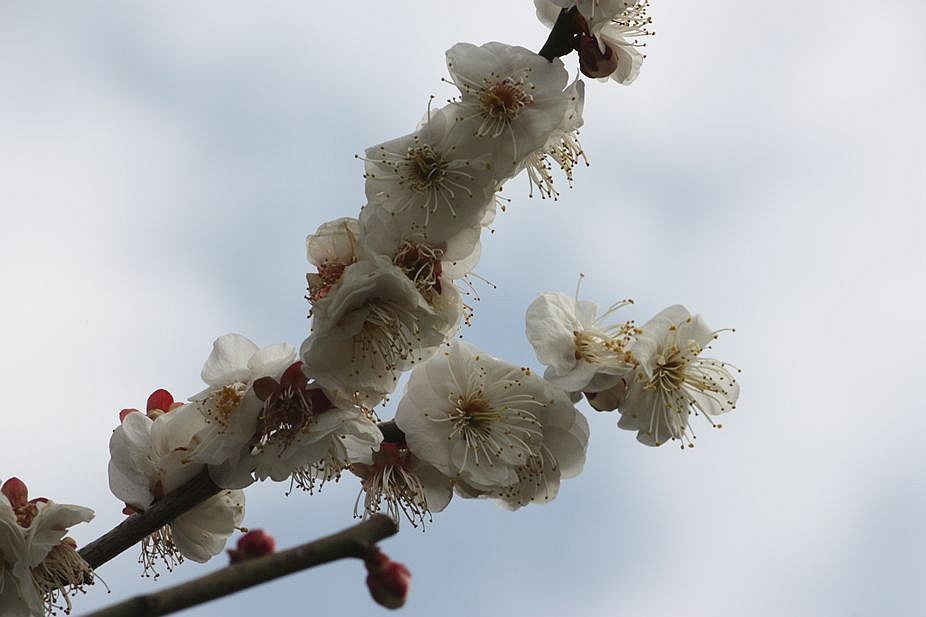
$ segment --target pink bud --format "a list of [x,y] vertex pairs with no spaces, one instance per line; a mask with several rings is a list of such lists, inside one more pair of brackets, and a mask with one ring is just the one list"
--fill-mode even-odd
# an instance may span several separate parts
[[379,604],[390,609],[396,609],[404,606],[409,592],[411,575],[410,570],[403,564],[392,561],[377,548],[373,548],[365,561],[368,572],[366,583],[373,599]]
[[20,479],[13,477],[4,482],[0,490],[4,496],[6,496],[12,506],[24,506],[28,501],[28,490],[26,486]]
[[275,539],[270,535],[260,529],[255,529],[248,532],[239,538],[236,549],[228,549],[231,564],[246,560],[264,556],[271,554],[275,551]]

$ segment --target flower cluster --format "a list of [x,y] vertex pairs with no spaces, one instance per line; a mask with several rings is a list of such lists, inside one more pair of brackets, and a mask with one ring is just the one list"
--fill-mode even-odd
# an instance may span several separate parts
[[[650,33],[645,0],[534,0],[539,18],[554,30],[541,53],[499,43],[454,45],[446,54],[449,81],[458,91],[442,108],[430,106],[414,131],[366,149],[363,157],[366,202],[357,216],[325,222],[305,240],[311,271],[306,276],[311,328],[299,348],[283,343],[262,348],[238,333],[218,337],[201,373],[206,389],[179,403],[164,389],[151,394],[145,412],[125,408],[110,442],[110,487],[129,513],[143,512],[206,470],[222,491],[143,540],[142,564],[151,571],[159,557],[169,568],[186,558],[202,562],[220,553],[244,516],[244,487],[261,480],[285,481],[311,492],[348,469],[361,483],[353,514],[361,519],[381,511],[421,528],[454,497],[491,499],[510,510],[556,498],[562,481],[583,471],[589,437],[588,421],[574,406],[584,397],[596,411],[620,411],[620,427],[637,431],[639,440],[651,446],[675,439],[692,446],[691,414],[713,417],[734,407],[739,389],[726,364],[700,355],[717,333],[681,306],[670,306],[644,325],[612,319],[630,300],[618,302],[599,315],[597,305],[558,293],[544,293],[527,308],[527,337],[546,370],[543,376],[485,353],[458,339],[461,322],[469,323],[473,310],[464,303],[467,280],[480,258],[482,233],[495,217],[505,183],[524,171],[531,195],[556,199],[555,168],[572,184],[574,168],[586,158],[579,141],[586,85],[571,78],[559,57],[576,50],[582,74],[628,84],[636,78],[643,58],[637,38]],[[386,607],[400,606],[407,592],[409,571],[383,557],[368,558],[370,592]],[[273,551],[272,538],[253,532],[230,555],[234,561]],[[382,422],[378,415],[407,371],[411,371],[393,421]]]
[[45,498],[29,499],[26,485],[17,478],[10,478],[0,486],[0,613],[5,617],[20,617],[41,616],[59,609],[69,613],[71,609],[70,595],[83,589],[83,585],[93,581],[93,571],[77,553],[75,540],[66,536],[69,527],[81,522],[88,522],[95,516],[92,510],[80,506],[56,503]]
[[616,303],[601,317],[596,317],[597,307],[591,302],[577,300],[560,293],[545,293],[538,297],[526,311],[526,332],[539,360],[547,366],[546,375],[550,381],[569,391],[575,401],[584,394],[590,405],[600,411],[618,410],[621,415],[618,427],[637,431],[637,439],[647,445],[658,446],[670,440],[680,440],[683,447],[692,447],[696,437],[688,419],[692,414],[704,416],[713,427],[721,427],[711,417],[734,409],[740,388],[728,369],[736,369],[727,363],[700,356],[719,332],[710,329],[699,315],[693,316],[681,305],[669,306],[639,328],[631,320],[607,325],[601,321],[630,301]]

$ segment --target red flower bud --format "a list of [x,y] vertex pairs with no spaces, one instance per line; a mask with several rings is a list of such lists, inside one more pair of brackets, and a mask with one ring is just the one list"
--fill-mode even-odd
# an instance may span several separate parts
[[155,391],[148,397],[146,409],[147,411],[158,410],[166,412],[170,411],[174,402],[173,396],[166,389],[159,389]]
[[396,609],[402,607],[406,601],[410,587],[411,572],[405,565],[391,560],[377,548],[373,548],[365,560],[368,573],[366,583],[373,599],[379,604],[390,609]]
[[275,551],[275,539],[270,535],[260,529],[255,529],[248,532],[239,538],[236,549],[227,549],[231,563],[234,563],[271,554]]
[[28,501],[28,490],[26,486],[20,479],[15,477],[7,479],[0,488],[0,492],[7,498],[13,507],[25,505]]

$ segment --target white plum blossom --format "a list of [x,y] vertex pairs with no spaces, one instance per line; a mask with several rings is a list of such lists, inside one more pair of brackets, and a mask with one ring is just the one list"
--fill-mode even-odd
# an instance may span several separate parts
[[457,290],[451,285],[445,285],[429,300],[423,296],[412,280],[386,257],[375,255],[355,263],[346,269],[338,285],[314,307],[312,332],[302,345],[301,354],[307,372],[324,388],[349,401],[375,406],[394,390],[400,373],[431,355],[457,330],[462,307]]
[[453,493],[451,480],[435,468],[415,456],[404,443],[384,442],[376,449],[367,449],[356,454],[356,462],[351,464],[350,470],[362,480],[362,487],[355,503],[354,517],[366,519],[371,515],[380,512],[384,500],[387,514],[398,522],[401,512],[414,527],[424,527],[426,521],[431,522],[431,513],[443,510],[451,500]]
[[[363,236],[378,233],[374,227],[371,231],[366,219],[371,218],[375,221],[387,219],[386,226],[414,235],[435,246],[453,239],[462,231],[478,227],[493,200],[498,181],[492,170],[489,153],[462,127],[452,105],[429,112],[427,119],[416,132],[367,149],[365,160],[365,189],[368,202],[364,207],[360,220]],[[372,216],[380,208],[389,215]]]
[[558,293],[543,293],[531,303],[526,312],[526,334],[540,362],[547,366],[544,376],[552,385],[569,393],[591,392],[596,393],[606,390],[628,379],[636,364],[629,350],[636,332],[633,321],[628,321],[606,324],[605,320],[620,308],[633,302],[629,300],[616,303],[599,317],[597,304]]
[[646,445],[657,446],[669,440],[681,440],[683,448],[693,446],[694,433],[690,425],[691,413],[703,415],[712,426],[719,427],[710,417],[735,409],[739,386],[727,368],[731,366],[718,360],[700,357],[706,346],[717,337],[717,331],[711,330],[700,316],[692,316],[684,306],[676,305],[665,309],[641,327],[631,352],[639,364],[619,409],[621,416],[619,427],[638,432],[637,439]]
[[568,478],[580,472],[584,464],[588,435],[587,422],[561,391],[554,389],[528,369],[509,364],[481,352],[467,343],[455,341],[448,352],[440,354],[413,370],[405,394],[398,406],[395,422],[404,433],[409,451],[453,480],[462,495],[494,497],[512,509],[530,502],[542,503],[556,497],[561,478]]
[[202,370],[201,376],[209,388],[191,398],[194,402],[181,414],[199,412],[205,420],[206,425],[189,438],[191,448],[186,457],[194,461],[211,465],[218,465],[228,461],[233,465],[242,448],[254,438],[263,404],[253,391],[252,384],[263,377],[279,378],[287,368],[297,361],[296,350],[291,345],[283,343],[261,348],[242,335],[232,333],[221,336],[214,342],[213,349]]
[[559,58],[551,61],[525,48],[490,42],[478,47],[467,43],[458,43],[447,51],[447,65],[454,84],[459,88],[461,95],[453,110],[462,118],[464,126],[478,137],[487,138],[481,146],[491,153],[496,172],[502,178],[508,178],[518,171],[524,158],[544,146],[559,127],[570,103],[570,94],[564,92],[568,79],[568,74]]
[[[205,468],[204,464],[190,460],[191,440],[207,424],[193,403],[172,409],[149,409],[149,415],[136,410],[125,410],[120,414],[122,421],[110,440],[109,482],[112,493],[126,504],[126,513],[143,512],[158,500],[182,486]],[[222,551],[228,538],[240,524],[244,515],[244,495],[242,491],[223,491],[184,513],[143,540],[141,562],[146,572],[153,571],[158,557],[170,569],[186,557],[198,562],[204,562]]]
[[81,506],[56,503],[45,498],[29,499],[26,486],[17,478],[9,478],[0,489],[0,613],[5,617],[40,617],[61,610],[69,614],[72,607],[69,596],[83,590],[83,586],[94,579],[93,571],[77,552],[74,540],[66,536],[69,528],[81,522],[89,522],[94,516],[93,510]]
[[218,485],[230,488],[244,487],[257,480],[289,481],[310,492],[316,485],[335,478],[353,461],[347,456],[347,443],[357,443],[368,449],[377,447],[383,436],[369,413],[361,408],[347,404],[335,405],[319,385],[309,382],[301,361],[293,364],[278,378],[264,377],[254,382],[253,389],[262,406],[254,441],[248,443],[238,457],[221,465],[210,467],[210,475]]

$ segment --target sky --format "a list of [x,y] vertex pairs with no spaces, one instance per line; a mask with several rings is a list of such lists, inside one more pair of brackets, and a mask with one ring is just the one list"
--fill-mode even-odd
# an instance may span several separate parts
[[[466,339],[500,358],[541,369],[523,333],[525,307],[542,291],[572,292],[582,271],[582,297],[603,306],[630,296],[637,301],[625,314],[642,322],[669,304],[682,303],[716,328],[735,327],[717,341],[711,354],[742,368],[740,401],[719,431],[699,424],[696,449],[647,448],[616,426],[618,417],[582,406],[592,430],[585,472],[565,482],[556,501],[510,513],[487,501],[454,500],[423,533],[406,527],[381,547],[414,573],[406,615],[716,616],[922,615],[926,609],[926,498],[921,440],[926,424],[919,387],[926,334],[915,312],[926,298],[923,271],[926,67],[926,8],[911,0],[882,7],[855,1],[753,3],[657,1],[650,10],[655,22],[641,76],[630,86],[588,82],[582,143],[591,161],[557,202],[529,198],[526,178],[508,183],[509,206],[483,241],[479,298]],[[443,54],[453,43],[499,41],[539,49],[546,35],[529,2],[478,0],[434,6],[399,0],[388,3],[340,3],[328,9],[300,2],[5,2],[0,5],[0,332],[8,351],[0,356],[5,446],[0,477],[19,476],[35,495],[94,508],[96,519],[71,531],[82,546],[121,521],[121,506],[107,488],[108,441],[122,407],[141,407],[152,390],[165,386],[181,399],[203,389],[198,374],[216,336],[236,331],[263,345],[286,341],[298,346],[307,333],[304,238],[326,220],[356,214],[363,203],[362,165],[353,155],[413,129],[431,97],[451,98]],[[180,614],[208,617],[274,610],[377,614],[357,562],[343,562],[302,573]],[[287,485],[267,483],[248,488],[246,526],[269,530],[285,548],[350,526],[358,482],[347,476],[316,495],[286,494]],[[134,549],[98,570],[112,593],[98,585],[78,600],[76,614],[204,574],[225,563],[186,564],[157,581],[142,578]]]

